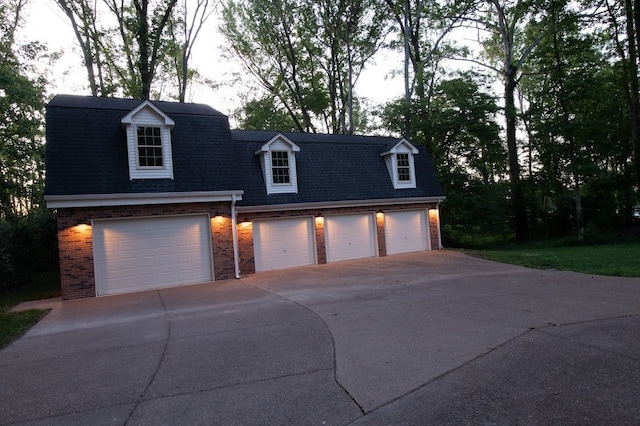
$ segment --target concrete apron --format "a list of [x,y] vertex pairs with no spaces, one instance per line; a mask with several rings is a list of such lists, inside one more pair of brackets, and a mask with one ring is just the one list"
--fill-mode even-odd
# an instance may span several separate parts
[[622,279],[553,271],[539,271],[475,259],[453,251],[424,252],[255,274],[239,280],[55,304],[52,312],[24,337],[0,353],[0,423],[29,422],[47,424],[346,424],[356,422],[369,424],[542,423],[624,420],[640,423],[640,279]]

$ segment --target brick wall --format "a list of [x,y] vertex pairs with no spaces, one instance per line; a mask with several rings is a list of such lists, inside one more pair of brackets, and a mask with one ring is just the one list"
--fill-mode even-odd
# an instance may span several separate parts
[[254,255],[253,236],[252,234],[253,230],[251,222],[246,218],[242,219],[238,216],[238,227],[239,265],[240,273],[243,275],[255,273],[255,262]]
[[317,220],[328,215],[363,213],[376,214],[376,223],[378,250],[378,256],[386,256],[386,243],[384,225],[384,212],[408,210],[424,210],[429,220],[429,241],[431,249],[439,249],[440,233],[437,214],[433,219],[429,213],[430,209],[437,209],[437,203],[418,203],[394,206],[376,206],[311,209],[291,211],[259,212],[239,212],[238,217],[238,228],[240,269],[242,274],[250,274],[255,272],[255,263],[252,231],[253,231],[252,221],[256,220],[315,216],[315,231],[317,264],[326,264],[326,249],[324,231],[324,220]]
[[[235,278],[235,268],[230,203],[201,203],[64,209],[58,209],[58,230],[62,292],[63,300],[96,296],[91,221],[97,219],[146,217],[188,214],[209,214],[211,218],[210,224],[214,267],[214,275],[216,280]],[[378,256],[386,256],[386,245],[384,231],[384,212],[422,209],[426,211],[429,219],[429,236],[431,249],[438,249],[440,239],[438,217],[436,204],[419,203],[399,206],[377,206],[334,208],[275,212],[239,213],[237,228],[240,273],[244,275],[255,273],[255,265],[252,220],[297,217],[321,217],[334,214],[367,213],[376,214],[376,223],[378,250]],[[326,252],[324,232],[324,219],[314,219],[317,256],[318,264],[326,263]]]
[[378,249],[378,256],[386,256],[386,240],[384,226],[384,215],[381,211],[376,214],[376,227],[377,231]]
[[209,214],[211,218],[212,253],[213,257],[215,280],[235,278],[230,203],[191,203],[185,204],[103,207],[59,209],[57,213],[62,298],[65,300],[96,296],[91,220],[117,218],[136,218],[160,216],[171,216],[185,214]]
[[436,206],[432,206],[430,210],[428,210],[429,225],[430,237],[430,247],[432,250],[436,250],[440,249],[441,241],[440,230],[439,211]]

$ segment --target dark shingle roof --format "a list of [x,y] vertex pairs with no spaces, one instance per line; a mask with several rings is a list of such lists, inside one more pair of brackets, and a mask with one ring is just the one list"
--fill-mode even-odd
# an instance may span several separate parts
[[281,133],[300,147],[300,152],[296,153],[298,184],[298,194],[267,194],[259,158],[255,153],[263,145],[277,135],[279,132],[232,130],[232,136],[236,144],[236,156],[243,171],[242,181],[245,192],[240,205],[259,205],[377,199],[384,199],[439,196],[443,195],[442,190],[436,178],[429,156],[424,147],[418,147],[420,153],[415,156],[416,178],[416,189],[394,189],[383,158],[379,155],[394,146],[401,139],[369,136],[296,133]]
[[174,179],[129,180],[126,136],[120,120],[143,101],[137,100],[109,98],[85,97],[62,95],[54,98],[47,106],[46,195],[97,194],[151,192],[174,192],[207,191],[238,189],[237,181],[233,178],[235,172],[233,150],[227,116],[205,105],[163,102],[154,102],[161,110],[172,118],[176,124],[172,131],[172,146]]
[[298,194],[267,194],[259,156],[254,153],[279,133],[268,131],[231,131],[225,115],[205,105],[163,102],[153,103],[175,121],[172,136],[174,179],[129,180],[126,136],[120,120],[138,106],[142,100],[87,97],[62,95],[54,98],[47,106],[46,195],[101,194],[245,190],[241,206],[439,196],[443,195],[428,154],[423,147],[418,147],[420,152],[415,158],[417,188],[394,190],[384,160],[380,155],[398,142],[397,138],[344,135],[282,133],[302,149],[296,154],[298,182]]

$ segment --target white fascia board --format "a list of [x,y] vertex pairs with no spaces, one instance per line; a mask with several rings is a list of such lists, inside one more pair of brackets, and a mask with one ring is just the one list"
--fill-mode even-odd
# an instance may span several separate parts
[[392,148],[380,154],[380,156],[385,156],[394,153],[398,152],[398,150],[399,146],[404,145],[408,148],[411,153],[411,154],[415,155],[419,154],[419,150],[410,142],[407,139],[403,138],[398,142]]
[[237,213],[248,213],[274,211],[303,210],[312,209],[333,208],[356,207],[401,205],[421,203],[439,203],[445,200],[447,196],[435,196],[433,197],[422,197],[408,198],[386,199],[350,200],[340,201],[318,202],[282,204],[267,205],[245,206],[236,206]]
[[177,204],[192,203],[213,202],[241,200],[244,190],[232,190],[230,191],[208,191],[186,192],[146,193],[100,194],[60,195],[53,195],[45,196],[45,201],[48,208],[64,208],[87,207],[148,205],[165,204]]
[[163,118],[164,125],[172,127],[176,125],[173,119],[172,119],[158,107],[148,100],[145,100],[139,105],[127,114],[120,122],[124,125],[129,125],[133,124],[133,117],[140,111],[145,108],[150,108]]
[[292,152],[300,152],[300,147],[282,134],[279,133],[262,146],[259,150],[255,152],[255,155],[261,154],[269,151],[271,144],[277,141],[281,141],[289,145]]

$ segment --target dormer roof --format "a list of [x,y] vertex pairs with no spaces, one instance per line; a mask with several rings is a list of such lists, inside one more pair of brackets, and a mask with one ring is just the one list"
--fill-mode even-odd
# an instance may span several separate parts
[[124,125],[129,125],[133,123],[136,117],[145,111],[155,113],[158,118],[162,120],[164,125],[171,127],[175,125],[175,121],[159,108],[150,101],[144,101],[122,118],[121,123]]
[[402,148],[405,148],[405,153],[407,149],[411,153],[415,155],[419,153],[419,150],[412,144],[404,138],[403,138],[398,141],[393,141],[389,143],[385,146],[384,151],[379,155],[383,156],[396,153],[402,151]]
[[280,145],[279,148],[281,148],[283,143],[290,150],[293,152],[299,152],[301,148],[281,133],[278,133],[260,148],[259,150],[255,152],[256,155],[262,153],[267,152],[272,150],[272,146],[276,144]]

